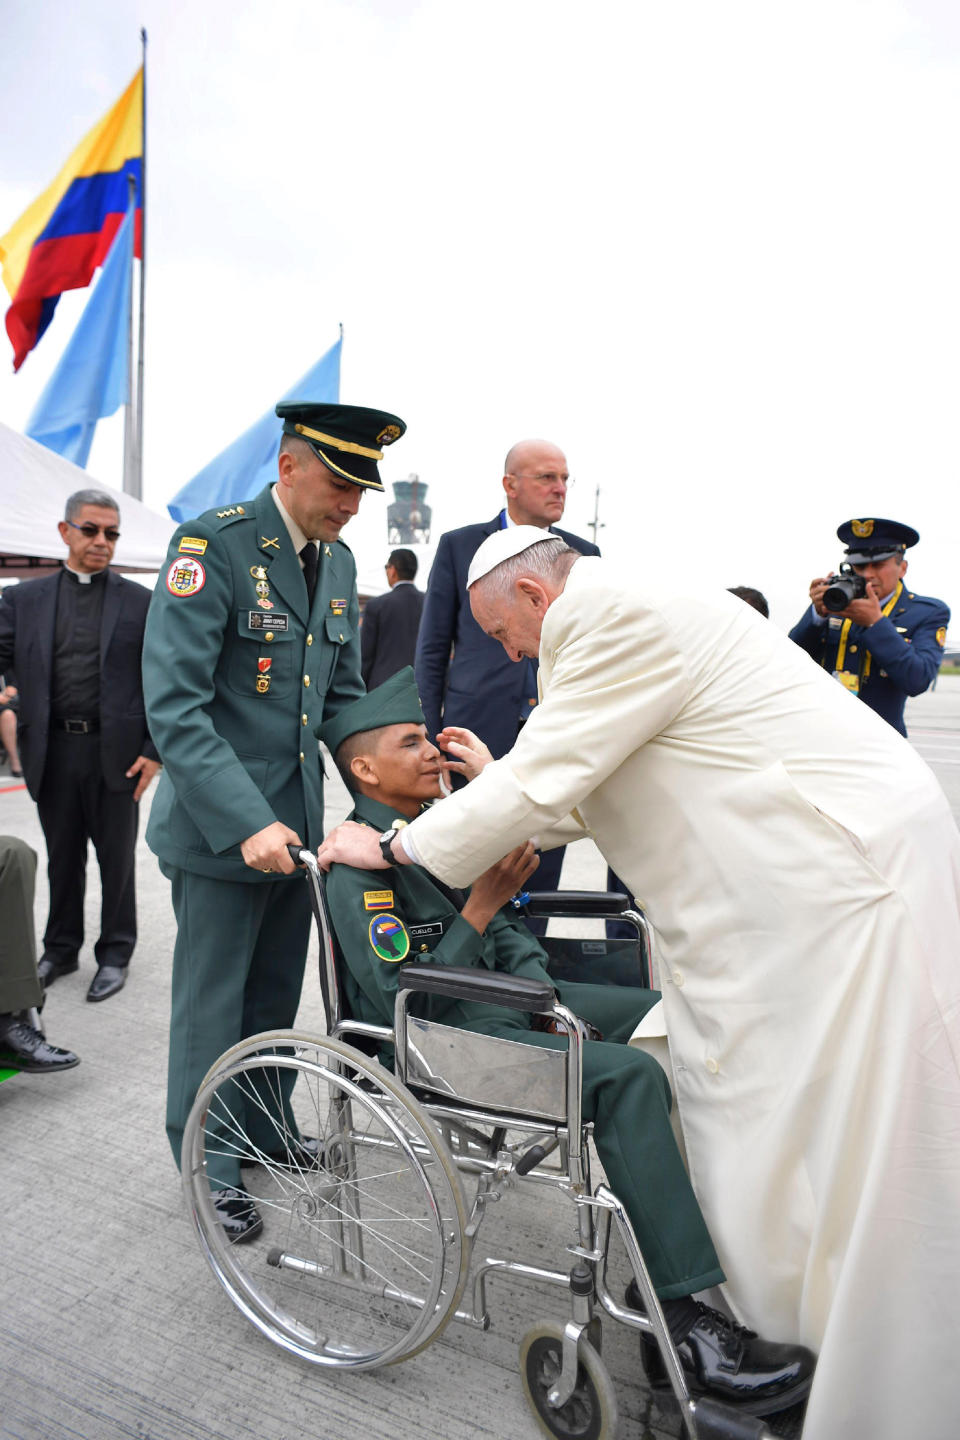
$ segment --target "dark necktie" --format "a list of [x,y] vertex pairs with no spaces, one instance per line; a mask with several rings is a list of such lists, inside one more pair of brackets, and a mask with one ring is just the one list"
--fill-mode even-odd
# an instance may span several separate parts
[[303,564],[303,573],[308,595],[308,602],[311,608],[316,588],[318,568],[318,551],[315,543],[308,541],[299,553]]

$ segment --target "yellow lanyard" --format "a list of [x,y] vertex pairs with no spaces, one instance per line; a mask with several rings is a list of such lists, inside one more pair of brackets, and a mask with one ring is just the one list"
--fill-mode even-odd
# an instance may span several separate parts
[[[850,627],[853,622],[848,618],[843,623],[840,636],[835,664],[835,671],[842,671]],[[903,590],[902,581],[898,581],[894,593],[882,609],[882,616],[889,617],[898,602]],[[861,679],[866,680],[870,673],[871,657],[869,650],[865,650],[865,657],[861,663]]]

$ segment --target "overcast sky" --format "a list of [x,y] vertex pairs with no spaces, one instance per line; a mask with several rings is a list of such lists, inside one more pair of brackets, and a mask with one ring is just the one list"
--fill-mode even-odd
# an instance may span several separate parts
[[[576,478],[564,524],[586,534],[600,485],[601,547],[615,557],[764,589],[782,626],[800,616],[810,578],[840,561],[836,524],[855,515],[893,516],[922,532],[909,580],[960,610],[957,400],[960,363],[960,208],[956,156],[960,122],[960,8],[951,0],[591,0],[487,0],[482,7],[449,0],[201,0],[2,0],[0,234],[47,185],[78,140],[120,94],[139,64],[139,25],[149,29],[147,349],[144,500],[156,508],[266,408],[345,330],[341,399],[396,411],[410,427],[381,467],[388,482],[415,471],[428,486],[435,532],[495,514],[504,452],[518,437],[542,434],[564,447]],[[0,360],[0,419],[21,429],[74,323],[86,291],[62,300],[52,327],[17,376]],[[369,495],[344,537],[370,572],[386,555],[385,501]],[[120,484],[121,426],[101,424],[88,471]]]

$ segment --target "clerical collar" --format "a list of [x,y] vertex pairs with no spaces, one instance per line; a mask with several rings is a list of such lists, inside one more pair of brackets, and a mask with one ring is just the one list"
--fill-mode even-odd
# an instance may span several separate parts
[[75,571],[65,562],[63,568],[67,575],[71,576],[74,582],[83,585],[88,585],[96,581],[100,581],[106,573],[106,570],[89,573],[83,573]]

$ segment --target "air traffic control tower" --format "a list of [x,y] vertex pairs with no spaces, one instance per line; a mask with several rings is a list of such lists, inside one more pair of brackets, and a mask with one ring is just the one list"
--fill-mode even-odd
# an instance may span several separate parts
[[417,474],[410,474],[405,480],[393,482],[394,499],[387,509],[388,542],[392,545],[429,545],[432,508],[426,504],[427,485],[421,482]]

